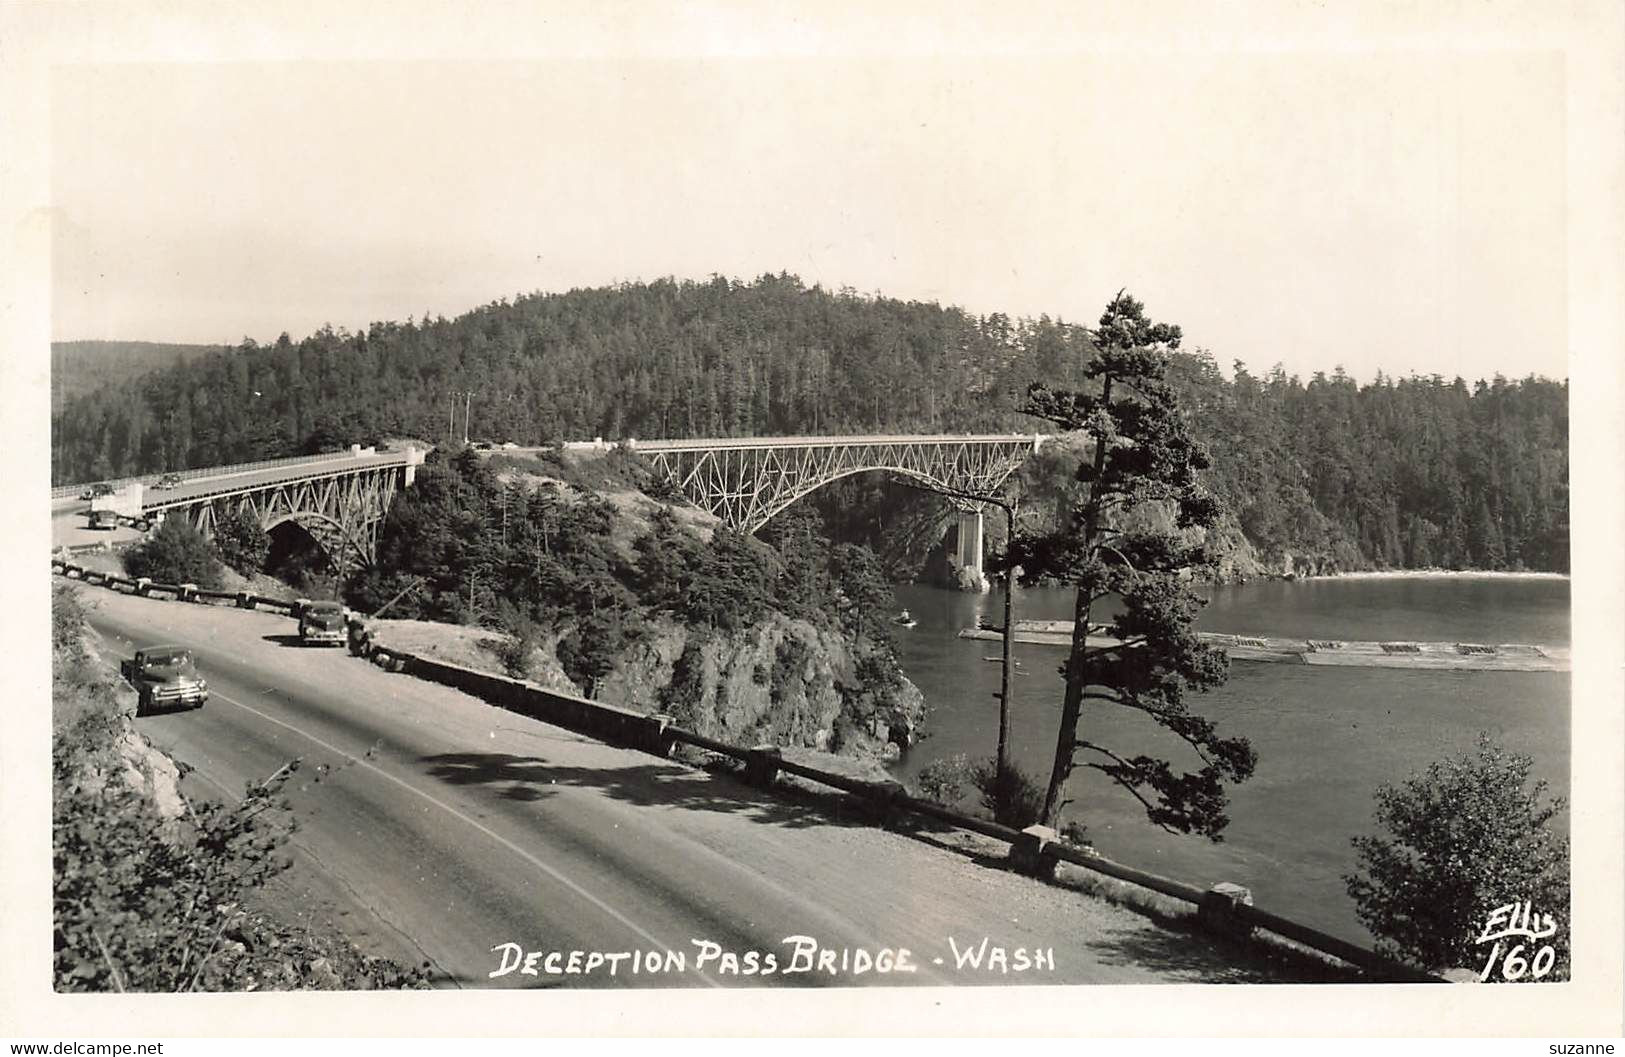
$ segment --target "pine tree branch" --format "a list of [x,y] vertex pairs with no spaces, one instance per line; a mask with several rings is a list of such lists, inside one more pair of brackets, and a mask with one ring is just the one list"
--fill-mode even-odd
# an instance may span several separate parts
[[1140,645],[1148,641],[1146,636],[1140,636],[1136,638],[1125,640],[1115,645],[1096,647],[1086,652],[1086,658],[1096,657]]
[[[1148,801],[1133,785],[1125,781],[1116,773],[1104,765],[1093,763],[1085,763],[1084,767],[1097,770],[1108,775],[1115,783],[1129,792],[1146,808],[1148,815],[1155,810],[1155,806]],[[1170,834],[1179,835],[1179,831],[1162,822],[1158,821],[1153,823]]]
[[114,985],[120,993],[124,993],[126,989],[120,972],[112,957],[111,953],[99,930],[92,928],[91,933],[96,940],[106,963],[110,971]]
[[[1156,719],[1167,720],[1178,718],[1181,714],[1169,712],[1130,700],[1123,700],[1118,702],[1125,707],[1136,709]],[[1160,724],[1190,746],[1205,765],[1214,766],[1213,761],[1200,743],[1166,723]]]

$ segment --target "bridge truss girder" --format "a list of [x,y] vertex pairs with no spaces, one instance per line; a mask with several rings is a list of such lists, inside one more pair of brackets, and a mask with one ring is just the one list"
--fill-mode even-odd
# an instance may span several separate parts
[[401,483],[400,467],[383,467],[300,479],[217,496],[176,507],[207,538],[212,539],[218,526],[247,509],[266,532],[291,520],[310,534],[342,575],[357,563],[368,567],[376,561],[378,532]]
[[[726,446],[652,451],[647,456],[651,464],[678,486],[688,500],[734,528],[752,534],[790,505],[820,487],[855,473],[878,471],[917,481],[927,489],[975,495],[992,495],[1035,449],[1035,439],[936,441],[924,442],[902,439],[807,445]],[[949,497],[961,509],[980,505]]]

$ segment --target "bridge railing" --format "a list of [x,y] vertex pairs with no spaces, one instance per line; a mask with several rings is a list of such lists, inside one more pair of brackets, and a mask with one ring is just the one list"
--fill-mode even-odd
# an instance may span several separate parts
[[[203,468],[174,472],[183,481],[239,474],[291,464],[320,462],[326,460],[351,457],[350,451],[285,457],[255,462]],[[167,475],[165,471],[109,480],[105,482],[116,489],[134,483],[152,484]],[[72,484],[54,486],[51,491],[51,499],[72,498],[80,494],[83,490],[93,484],[102,482],[88,481]]]
[[[391,453],[358,457],[369,460],[361,465],[328,469],[320,466],[301,472],[294,472],[248,483],[223,483],[218,487],[202,492],[192,492],[182,496],[173,496],[163,493],[154,496],[149,493],[143,505],[143,512],[155,512],[249,491],[255,491],[306,480],[343,475],[358,471],[400,467],[410,464],[412,458],[408,452]],[[359,458],[344,452],[343,459]],[[260,469],[274,468],[274,463]],[[223,479],[228,475],[215,475]],[[301,460],[307,465],[311,460]]]
[[971,444],[1040,444],[1046,437],[1038,434],[932,434],[900,435],[849,435],[659,439],[646,440],[630,439],[622,442],[630,450],[646,454],[698,450],[852,446],[896,444],[934,445]]

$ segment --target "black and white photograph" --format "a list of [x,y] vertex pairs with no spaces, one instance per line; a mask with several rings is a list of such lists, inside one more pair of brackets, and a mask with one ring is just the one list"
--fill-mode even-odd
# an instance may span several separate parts
[[1621,360],[1623,15],[1608,5],[963,5],[149,5],[97,2],[4,8],[7,274],[2,398],[18,447],[7,472],[8,639],[27,660],[10,682],[0,1035],[24,1039],[549,1034],[1619,1037],[1622,1011]]

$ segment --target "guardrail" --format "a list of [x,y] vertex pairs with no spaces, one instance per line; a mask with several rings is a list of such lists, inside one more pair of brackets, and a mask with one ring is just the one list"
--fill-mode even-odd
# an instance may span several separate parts
[[[589,736],[667,757],[677,744],[685,744],[743,763],[746,783],[770,788],[782,772],[845,792],[884,823],[906,814],[931,819],[1010,844],[1010,862],[1027,873],[1048,878],[1061,861],[1194,905],[1199,921],[1218,931],[1245,936],[1259,928],[1356,967],[1379,981],[1440,983],[1442,978],[1387,958],[1361,946],[1254,906],[1242,888],[1221,884],[1207,890],[1109,860],[1086,849],[1067,844],[1042,826],[1018,830],[909,795],[900,782],[857,779],[784,758],[779,747],[764,745],[748,748],[731,745],[679,727],[667,715],[643,712],[539,687],[525,681],[485,672],[375,643],[362,620],[350,621],[348,640],[350,652],[390,671],[402,672],[466,692],[499,707]],[[207,590],[191,584],[172,585],[87,569],[58,556],[51,556],[52,571],[74,579],[144,595],[165,594],[186,602],[230,602],[245,610],[262,608],[297,615],[300,603],[239,592]]]
[[[317,462],[329,459],[350,457],[349,451],[313,455],[293,456],[256,462],[194,469],[174,472],[182,480],[191,480],[244,473],[288,464]],[[103,482],[90,481],[56,486],[51,489],[51,499],[76,497],[93,484]],[[115,489],[134,483],[152,484],[167,474],[164,471],[105,481]]]
[[1035,873],[1050,874],[1056,861],[1064,861],[1196,906],[1200,917],[1220,927],[1241,930],[1262,929],[1354,966],[1381,980],[1405,982],[1443,982],[1436,976],[1386,958],[1370,950],[1239,900],[1222,886],[1205,891],[1185,883],[1129,867],[1062,842],[1046,832],[1024,831],[958,813],[940,804],[913,797],[896,781],[872,782],[830,772],[783,758],[776,746],[746,748],[721,742],[674,725],[668,716],[644,713],[538,687],[526,682],[374,644],[364,629],[352,633],[350,652],[373,659],[380,666],[450,686],[520,714],[598,738],[668,757],[674,744],[687,744],[746,764],[746,781],[758,786],[770,786],[779,772],[791,774],[855,795],[883,819],[905,813],[930,818],[1011,844],[1012,858],[1026,858]]

